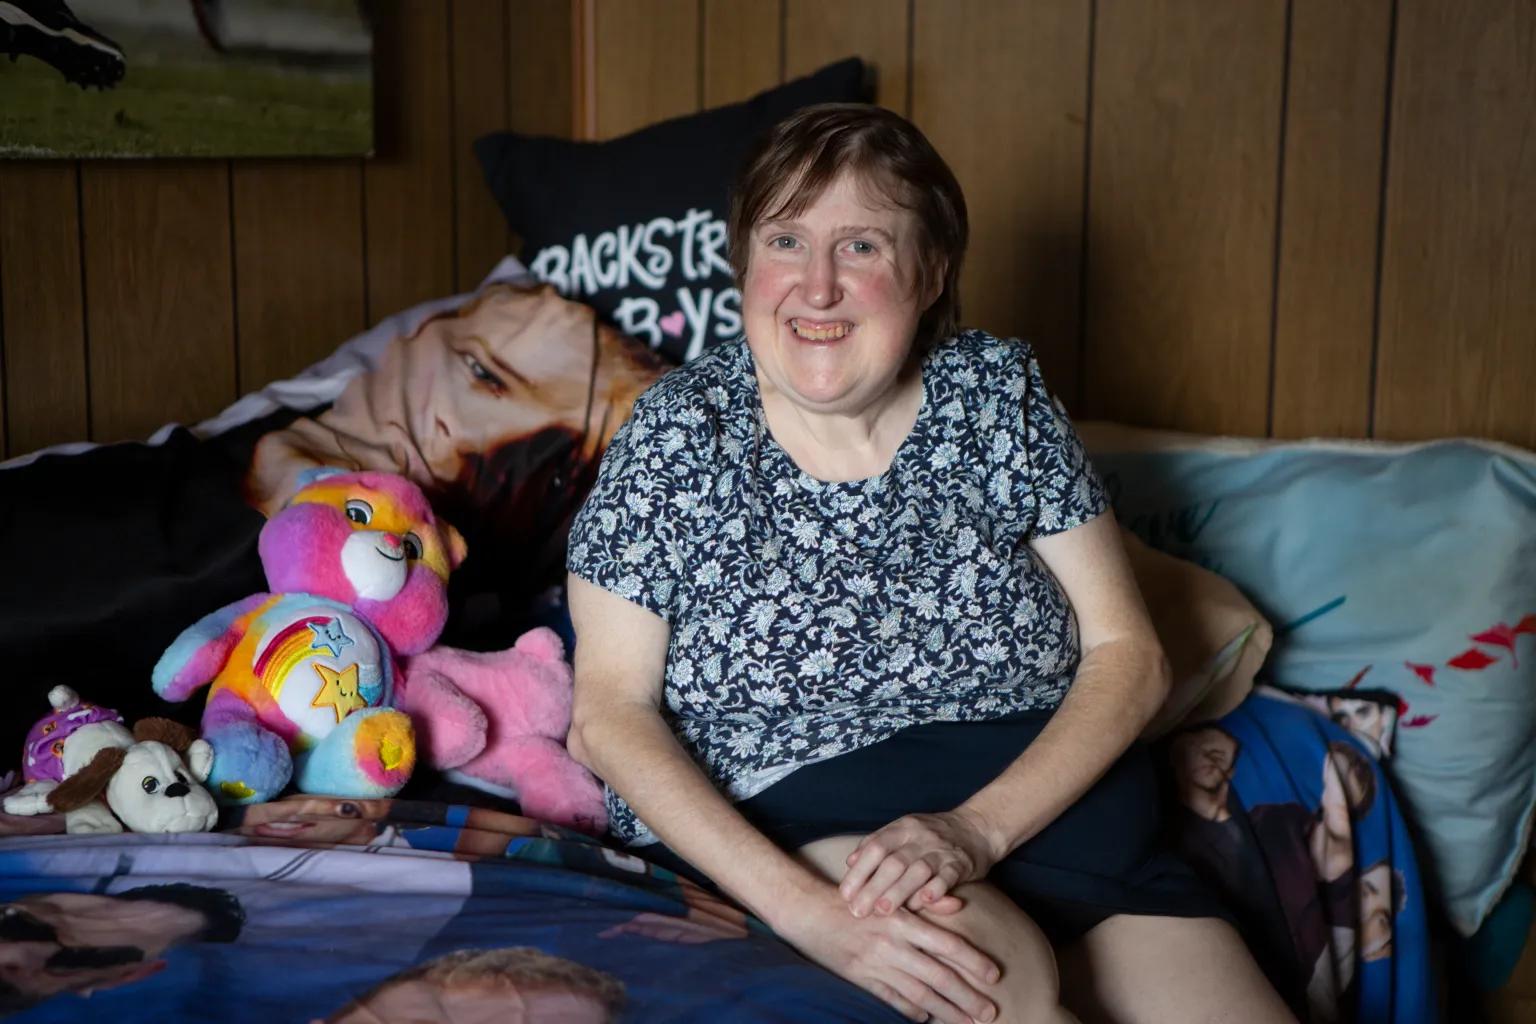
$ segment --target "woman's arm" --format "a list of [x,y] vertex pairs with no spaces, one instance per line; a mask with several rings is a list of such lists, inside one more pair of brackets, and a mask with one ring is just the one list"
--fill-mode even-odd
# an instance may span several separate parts
[[1033,541],[1031,547],[1059,581],[1078,620],[1082,660],[1067,695],[1038,738],[1000,776],[961,805],[984,822],[1000,859],[1036,834],[1085,793],[1130,746],[1166,700],[1171,684],[1170,671],[1133,576],[1112,512],[1108,511],[1082,526]]
[[1165,701],[1170,685],[1169,669],[1138,590],[1112,512],[1107,511],[1086,524],[1030,542],[1034,552],[1056,577],[1076,614],[1083,657],[1069,691],[1043,731],[1002,774],[947,815],[908,816],[875,833],[853,854],[841,890],[856,915],[886,911],[886,906],[927,905],[958,883],[984,877],[989,868],[1045,827],[1084,794],[1127,749]]
[[575,698],[568,747],[573,757],[611,785],[664,842],[767,922],[794,892],[808,888],[812,873],[783,854],[732,807],[687,755],[659,713],[670,629],[659,617],[572,574],[568,583],[569,603],[578,640],[575,655]]
[[578,641],[575,656],[575,702],[568,746],[572,756],[610,784],[661,839],[811,958],[919,1020],[926,1014],[959,1024],[996,1015],[996,1009],[977,988],[977,981],[989,983],[998,977],[996,965],[957,935],[912,913],[850,925],[835,888],[760,834],[716,789],[680,745],[659,713],[670,629],[661,618],[574,575],[568,577],[569,602]]

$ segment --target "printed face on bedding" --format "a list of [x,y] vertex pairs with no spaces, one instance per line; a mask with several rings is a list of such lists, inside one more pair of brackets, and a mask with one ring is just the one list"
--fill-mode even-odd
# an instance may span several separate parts
[[1236,740],[1222,729],[1210,726],[1180,733],[1173,738],[1171,751],[1181,802],[1198,816],[1210,821],[1226,821],[1230,816],[1228,802],[1231,780],[1238,752]]
[[166,965],[161,956],[173,945],[191,941],[233,941],[245,919],[243,911],[231,895],[221,890],[183,884],[144,887],[115,895],[65,892],[28,895],[0,908],[0,1013],[21,1009],[61,992],[88,993],[131,983],[155,974]]
[[609,1024],[626,1000],[623,982],[602,971],[530,946],[457,950],[412,967],[384,981],[328,1019],[324,1024],[415,1024],[422,1021],[450,1021],[454,1024]]

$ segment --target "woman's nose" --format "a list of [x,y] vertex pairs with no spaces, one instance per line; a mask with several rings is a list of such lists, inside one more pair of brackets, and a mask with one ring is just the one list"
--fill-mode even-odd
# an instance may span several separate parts
[[805,296],[808,303],[817,308],[823,308],[835,305],[841,298],[841,294],[835,261],[829,253],[812,254],[806,273],[804,288]]

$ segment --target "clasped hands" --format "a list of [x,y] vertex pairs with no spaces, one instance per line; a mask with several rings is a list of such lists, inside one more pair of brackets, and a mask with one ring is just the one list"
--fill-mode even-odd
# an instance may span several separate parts
[[907,815],[866,836],[848,857],[839,892],[854,916],[888,915],[903,906],[912,911],[926,910],[936,914],[951,914],[961,909],[965,903],[951,891],[963,883],[984,879],[994,864],[1006,854],[980,817],[963,807],[943,813]]
[[[907,815],[867,836],[847,859],[849,865],[836,892],[824,882],[823,896],[793,903],[774,926],[805,954],[881,998],[911,1020],[964,1024],[995,1021],[999,1011],[990,993],[1002,974],[998,965],[957,931],[945,928],[914,912],[919,909],[942,915],[960,911],[965,902],[950,891],[964,882],[982,879],[1003,854],[980,817],[961,807],[948,813]],[[859,920],[842,927],[835,922],[850,910]]]

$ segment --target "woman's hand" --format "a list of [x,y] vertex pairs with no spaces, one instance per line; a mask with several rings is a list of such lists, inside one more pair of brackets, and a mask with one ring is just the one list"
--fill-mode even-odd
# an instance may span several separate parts
[[983,879],[1002,854],[996,850],[990,831],[978,817],[962,807],[945,813],[907,815],[866,836],[847,859],[847,870],[840,884],[840,893],[856,918],[874,914],[888,915],[903,905],[909,910],[926,909],[937,914],[953,913],[964,903],[948,893],[959,884]]
[[995,1020],[998,1007],[981,989],[1000,978],[998,966],[959,935],[908,911],[852,921],[832,885],[818,881],[804,895],[772,916],[775,930],[807,957],[870,992],[914,1021],[934,1020],[950,1024],[970,1024]]

